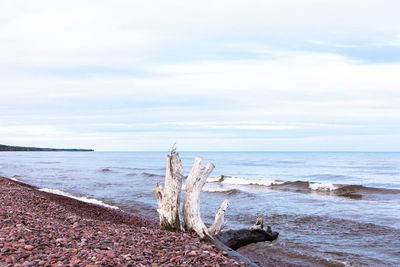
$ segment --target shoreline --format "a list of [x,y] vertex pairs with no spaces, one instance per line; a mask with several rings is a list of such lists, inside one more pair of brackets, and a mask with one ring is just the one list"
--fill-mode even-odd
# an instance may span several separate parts
[[0,234],[0,266],[11,266],[159,266],[166,265],[177,266],[181,265],[204,266],[239,266],[244,264],[226,257],[226,252],[220,251],[212,245],[204,244],[194,235],[186,233],[174,233],[160,230],[156,220],[142,216],[121,211],[38,190],[36,187],[4,177],[0,177],[0,219],[1,223]]

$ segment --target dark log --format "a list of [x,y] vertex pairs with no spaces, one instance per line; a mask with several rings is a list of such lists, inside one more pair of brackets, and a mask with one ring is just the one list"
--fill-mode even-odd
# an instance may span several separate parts
[[240,229],[238,230],[230,230],[221,232],[215,236],[223,243],[229,247],[235,250],[243,246],[253,243],[265,241],[273,241],[277,239],[279,233],[275,232],[269,233],[263,230]]
[[250,260],[246,257],[242,255],[234,250],[233,250],[227,246],[220,240],[216,237],[210,242],[215,245],[219,250],[227,252],[227,256],[232,259],[234,259],[240,262],[244,262],[246,265],[247,266],[254,267],[258,267],[260,266],[256,264]]
[[215,237],[227,246],[234,250],[246,245],[253,243],[267,241],[271,242],[277,239],[279,234],[278,232],[272,232],[271,228],[269,225],[266,231],[263,228],[263,224],[262,217],[258,217],[256,222],[253,226],[248,229],[242,229],[234,230],[232,229],[218,233]]

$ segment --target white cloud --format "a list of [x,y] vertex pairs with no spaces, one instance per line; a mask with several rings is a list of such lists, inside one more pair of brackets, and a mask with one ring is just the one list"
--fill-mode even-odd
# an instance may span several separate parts
[[[363,145],[351,136],[371,135],[367,139],[380,138],[400,149],[398,141],[390,139],[400,131],[396,123],[400,118],[399,63],[374,60],[375,53],[356,54],[364,48],[375,49],[380,45],[396,47],[400,29],[398,13],[400,1],[254,1],[205,1],[194,3],[175,1],[113,1],[70,1],[66,2],[42,1],[16,1],[3,1],[0,7],[0,125],[0,141],[21,145],[36,143],[43,146],[84,146],[110,150],[117,149],[139,150],[169,148],[172,142],[179,141],[187,149],[209,149],[240,150],[284,148],[290,151],[292,146],[313,149],[313,139],[320,149],[325,136],[333,149],[343,142],[357,150]],[[366,150],[373,144],[364,143]],[[257,147],[257,142],[265,144]]]
[[376,46],[380,46],[395,47],[400,47],[400,34],[399,34],[395,36],[389,40],[382,41],[375,43]]
[[285,125],[282,123],[260,122],[245,121],[233,122],[217,122],[213,121],[205,122],[181,121],[179,122],[169,122],[146,124],[149,126],[172,126],[196,128],[207,129],[233,129],[256,130],[272,130],[270,131],[279,130],[288,130],[297,128],[300,126],[289,125]]

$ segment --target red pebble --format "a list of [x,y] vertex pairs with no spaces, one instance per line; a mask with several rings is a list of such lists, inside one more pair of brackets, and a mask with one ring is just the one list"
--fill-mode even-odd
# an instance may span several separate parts
[[111,252],[106,255],[111,259],[115,258],[116,255],[114,255],[116,254]]
[[33,249],[34,247],[31,245],[26,245],[25,244],[24,249],[29,251]]
[[187,254],[191,256],[196,256],[197,255],[196,251],[191,251]]

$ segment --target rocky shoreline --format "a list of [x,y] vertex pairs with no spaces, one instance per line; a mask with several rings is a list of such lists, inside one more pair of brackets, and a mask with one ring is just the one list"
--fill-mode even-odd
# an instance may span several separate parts
[[95,150],[91,149],[66,149],[48,148],[29,147],[12,146],[4,145],[0,144],[0,151],[48,151],[46,152],[53,151],[60,151],[79,152],[92,152]]
[[138,216],[69,198],[62,196],[39,191],[35,187],[0,177],[0,266],[155,266],[243,266],[244,264],[226,257],[226,252],[220,251],[213,246],[201,243],[196,236],[185,233],[173,233],[159,230],[157,222],[151,219]]

